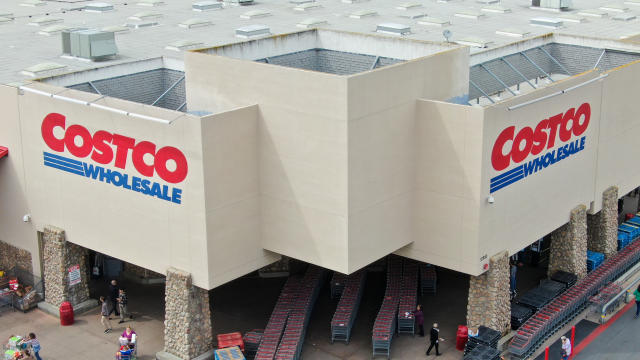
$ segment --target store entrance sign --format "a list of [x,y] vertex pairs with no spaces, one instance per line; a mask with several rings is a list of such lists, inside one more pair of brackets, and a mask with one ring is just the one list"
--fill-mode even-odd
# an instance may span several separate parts
[[[98,130],[92,134],[84,126],[76,124],[67,127],[65,115],[50,112],[43,120],[41,127],[41,133],[44,141],[51,150],[60,153],[67,151],[76,158],[89,158],[97,164],[109,165],[126,171],[129,158],[139,176],[134,175],[49,152],[43,152],[44,165],[98,181],[109,183],[115,186],[179,204],[182,200],[182,189],[154,181],[145,177],[157,176],[168,183],[175,184],[183,182],[188,174],[188,165],[187,160],[183,152],[173,146],[166,146],[159,148],[152,142],[144,140],[140,141],[127,136],[102,130]],[[64,135],[60,138],[54,136],[54,130],[58,128],[62,129]]]
[[79,265],[75,265],[68,268],[69,280],[69,286],[73,286],[80,283],[81,282],[81,278],[80,269]]
[[[491,158],[492,167],[497,171],[503,171],[513,164],[518,165],[492,178],[490,182],[490,194],[501,189],[583,150],[585,146],[586,136],[582,136],[589,126],[591,114],[591,108],[589,103],[583,103],[577,108],[571,108],[564,112],[542,120],[534,128],[526,126],[516,130],[516,126],[508,126],[499,134],[493,146]],[[523,161],[532,155],[538,155],[546,150],[547,152],[527,162]]]

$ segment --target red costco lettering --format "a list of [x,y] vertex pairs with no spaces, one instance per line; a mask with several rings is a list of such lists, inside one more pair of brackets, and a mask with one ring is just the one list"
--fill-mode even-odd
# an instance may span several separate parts
[[[94,161],[101,164],[109,164],[114,162],[113,166],[125,169],[130,150],[132,162],[137,171],[144,176],[150,177],[156,174],[162,179],[170,183],[180,183],[187,177],[188,167],[186,156],[178,149],[171,146],[163,147],[156,151],[156,145],[148,141],[137,141],[133,138],[101,130],[97,131],[92,135],[84,126],[77,124],[66,127],[66,116],[56,113],[50,113],[43,120],[41,127],[42,138],[49,148],[57,152],[64,152],[65,148],[73,155],[79,158],[84,158],[88,156]],[[61,128],[64,132],[64,136],[61,140],[54,136],[54,128]],[[144,159],[145,154],[154,160],[152,164],[147,164]]]
[[536,155],[547,149],[554,148],[557,137],[563,143],[569,141],[572,136],[579,136],[585,132],[588,127],[590,119],[591,111],[589,103],[583,103],[578,109],[572,108],[568,109],[565,113],[561,113],[550,117],[539,122],[535,128],[535,130],[530,127],[525,127],[519,130],[517,134],[515,126],[510,126],[504,129],[498,136],[493,147],[491,160],[493,168],[497,171],[505,170],[512,162],[517,163],[521,162],[526,159],[529,155]]

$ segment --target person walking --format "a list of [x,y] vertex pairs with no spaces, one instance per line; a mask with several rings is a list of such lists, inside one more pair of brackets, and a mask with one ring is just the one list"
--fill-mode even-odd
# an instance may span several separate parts
[[417,306],[416,310],[412,312],[419,330],[419,335],[424,338],[424,315],[421,309],[421,305],[417,305]]
[[128,311],[128,299],[126,293],[124,289],[119,289],[119,296],[117,300],[120,314],[120,319],[119,324],[123,323],[125,321],[125,317],[127,316],[131,319],[133,319],[133,317]]
[[101,305],[101,322],[105,328],[104,333],[108,333],[112,331],[112,327],[109,319],[109,315],[110,313],[109,308],[104,296],[100,296],[99,301],[100,299]]
[[117,317],[118,316],[119,316],[118,302],[117,300],[119,296],[119,288],[117,284],[117,282],[114,278],[111,282],[109,286],[109,299],[112,307],[111,308],[109,312],[109,317],[113,311]]
[[27,342],[32,349],[34,355],[37,360],[41,360],[39,353],[41,346],[39,342],[36,337],[35,333],[29,333]]
[[636,312],[634,318],[638,318],[640,315],[640,285],[638,285],[638,288],[634,291],[633,295],[635,296],[636,308]]
[[568,360],[571,354],[572,349],[571,348],[571,343],[569,339],[564,336],[561,337],[562,346],[562,350],[561,352],[562,356],[562,360]]
[[439,337],[439,331],[438,324],[434,322],[433,326],[430,331],[430,345],[426,352],[426,355],[429,356],[432,349],[435,345],[436,355],[436,356],[440,356],[441,354],[439,351],[439,343],[440,341],[444,341],[444,339]]

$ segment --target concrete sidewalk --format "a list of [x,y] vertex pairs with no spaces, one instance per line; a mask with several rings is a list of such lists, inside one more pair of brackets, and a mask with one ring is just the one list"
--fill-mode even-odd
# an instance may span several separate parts
[[77,317],[73,326],[60,326],[59,319],[36,309],[26,313],[11,310],[0,313],[0,340],[4,346],[10,335],[25,335],[31,332],[35,332],[42,346],[40,354],[43,359],[77,360],[96,359],[113,359],[118,347],[118,338],[126,326],[130,324],[139,335],[140,341],[138,351],[138,358],[142,360],[150,360],[155,359],[155,353],[163,348],[162,323],[156,320],[144,315],[122,324],[118,324],[119,319],[112,318],[113,331],[107,335],[103,333],[104,329],[100,323],[98,309],[94,310]]

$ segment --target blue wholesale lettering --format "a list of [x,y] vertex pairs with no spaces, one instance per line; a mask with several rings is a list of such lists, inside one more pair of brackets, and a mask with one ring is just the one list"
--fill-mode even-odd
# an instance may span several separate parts
[[100,166],[89,164],[82,162],[85,177],[111,184],[117,187],[120,187],[164,200],[179,204],[181,204],[182,190],[176,187],[171,188],[167,185],[163,185],[149,180],[134,176],[130,178],[128,174],[124,174],[110,169],[106,169]]

